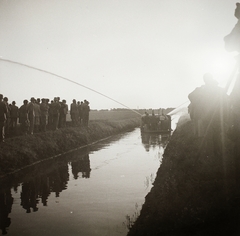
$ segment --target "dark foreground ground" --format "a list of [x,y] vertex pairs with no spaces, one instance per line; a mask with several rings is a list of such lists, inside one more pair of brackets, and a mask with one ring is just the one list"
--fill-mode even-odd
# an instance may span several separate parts
[[239,166],[238,159],[234,153],[234,143],[227,138],[223,140],[225,144],[224,154],[214,153],[213,148],[213,141],[210,135],[204,139],[197,139],[193,137],[191,121],[186,117],[182,117],[179,122],[177,128],[173,134],[164,154],[163,161],[158,171],[153,187],[147,196],[139,216],[134,224],[129,231],[128,236],[148,236],[159,235],[163,236],[184,235],[199,235],[240,235],[240,217]]
[[110,121],[106,120],[90,121],[88,128],[82,127],[69,127],[52,131],[43,132],[30,135],[21,135],[6,139],[4,143],[0,143],[0,178],[6,175],[25,167],[41,161],[42,160],[59,155],[76,148],[83,147],[97,141],[115,134],[128,131],[140,126],[140,117],[121,120],[114,120]]

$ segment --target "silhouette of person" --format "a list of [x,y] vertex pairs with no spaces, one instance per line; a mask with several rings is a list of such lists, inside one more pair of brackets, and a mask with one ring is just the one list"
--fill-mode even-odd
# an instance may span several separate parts
[[33,134],[34,130],[35,114],[34,108],[35,98],[32,97],[30,100],[31,101],[27,104],[28,114],[28,118],[30,122],[30,125],[29,130],[30,134]]
[[23,134],[27,134],[29,127],[30,123],[29,125],[28,114],[28,110],[27,103],[28,105],[28,100],[25,99],[23,102],[23,104],[19,109],[19,121],[21,128],[22,135]]
[[74,127],[75,126],[76,126],[78,122],[79,113],[78,106],[75,99],[74,98],[70,106],[70,111],[71,119]]
[[59,118],[60,110],[61,106],[59,102],[59,98],[57,96],[56,98],[55,96],[54,101],[51,105],[51,108],[53,123],[52,122],[53,130],[57,130],[59,122]]
[[84,100],[84,103],[82,105],[82,115],[83,125],[86,127],[88,127],[89,117],[90,108],[89,103],[87,100]]
[[230,52],[231,52],[235,51],[240,52],[240,18],[240,3],[236,3],[236,7],[234,15],[238,20],[237,24],[234,27],[231,32],[231,33],[224,37],[225,45],[226,50]]
[[221,151],[221,136],[224,132],[222,124],[226,121],[228,114],[228,97],[223,89],[218,86],[218,81],[214,80],[211,74],[205,73],[203,78],[205,85],[197,88],[187,96],[191,102],[191,107],[190,111],[194,126],[194,133],[196,137],[204,137],[207,133],[212,136],[213,143],[215,152]]
[[6,105],[3,101],[3,96],[4,95],[0,94],[0,142],[4,141],[5,135],[5,124],[7,117],[6,118],[7,114],[7,109]]
[[40,118],[41,124],[41,131],[45,132],[46,130],[47,121],[48,115],[48,111],[49,107],[48,107],[46,99],[43,98],[41,104],[40,103],[40,108],[41,120]]
[[17,121],[19,115],[18,112],[18,106],[17,108],[16,103],[14,100],[12,103],[10,114],[11,124],[11,128],[14,133],[16,133]]
[[10,130],[11,119],[10,115],[11,107],[8,103],[8,98],[6,97],[4,97],[3,100],[7,108],[7,111],[5,125],[5,135],[8,135]]
[[59,124],[61,128],[67,127],[66,126],[66,118],[68,111],[68,105],[66,104],[66,100],[62,100],[60,111],[60,119]]

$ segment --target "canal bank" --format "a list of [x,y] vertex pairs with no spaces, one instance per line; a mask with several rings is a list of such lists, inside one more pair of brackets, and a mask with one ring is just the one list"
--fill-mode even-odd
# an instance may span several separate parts
[[88,128],[80,127],[72,127],[39,133],[32,135],[19,136],[7,139],[5,142],[0,144],[0,161],[1,165],[0,172],[0,177],[18,170],[25,167],[46,159],[56,156],[76,148],[80,148],[107,137],[136,128],[140,125],[140,119],[136,118],[128,119],[113,121],[102,120],[90,122]]
[[192,124],[187,115],[180,118],[178,125],[172,136],[168,145],[164,152],[162,164],[158,170],[156,179],[150,192],[146,197],[140,215],[130,230],[127,236],[179,235],[239,235],[239,225],[240,199],[239,186],[238,163],[234,155],[233,142],[227,137],[224,138],[225,144],[223,155],[214,153],[212,137],[209,135],[203,139],[193,137]]

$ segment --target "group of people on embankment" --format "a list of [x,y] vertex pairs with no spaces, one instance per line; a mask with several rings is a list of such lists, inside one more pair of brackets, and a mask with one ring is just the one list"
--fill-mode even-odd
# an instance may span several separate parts
[[148,130],[151,131],[171,131],[171,117],[162,113],[161,115],[155,115],[154,111],[153,110],[151,115],[150,116],[148,112],[145,112],[143,116],[141,118],[141,129],[144,131]]
[[68,111],[70,114],[73,126],[77,126],[82,125],[86,127],[88,126],[90,108],[88,100],[80,101],[76,102],[76,99],[73,99],[69,109],[65,99],[61,101],[59,97],[55,97],[50,103],[50,99],[41,98],[43,99],[37,98],[32,97],[29,102],[26,98],[20,107],[17,106],[15,101],[9,104],[8,102],[8,98],[0,94],[0,141],[4,141],[5,135],[16,134],[17,126],[19,122],[22,135],[23,134],[32,134],[36,132],[44,132],[48,129],[53,130],[66,127],[67,117]]

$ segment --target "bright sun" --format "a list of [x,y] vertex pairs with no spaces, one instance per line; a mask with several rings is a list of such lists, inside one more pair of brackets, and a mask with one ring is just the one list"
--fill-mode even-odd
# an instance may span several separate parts
[[212,59],[208,61],[207,70],[209,72],[213,74],[214,78],[218,81],[220,86],[224,86],[227,82],[231,75],[234,70],[236,64],[236,60],[232,54],[231,55],[227,54],[221,54],[223,55],[218,55],[214,58],[210,58]]

